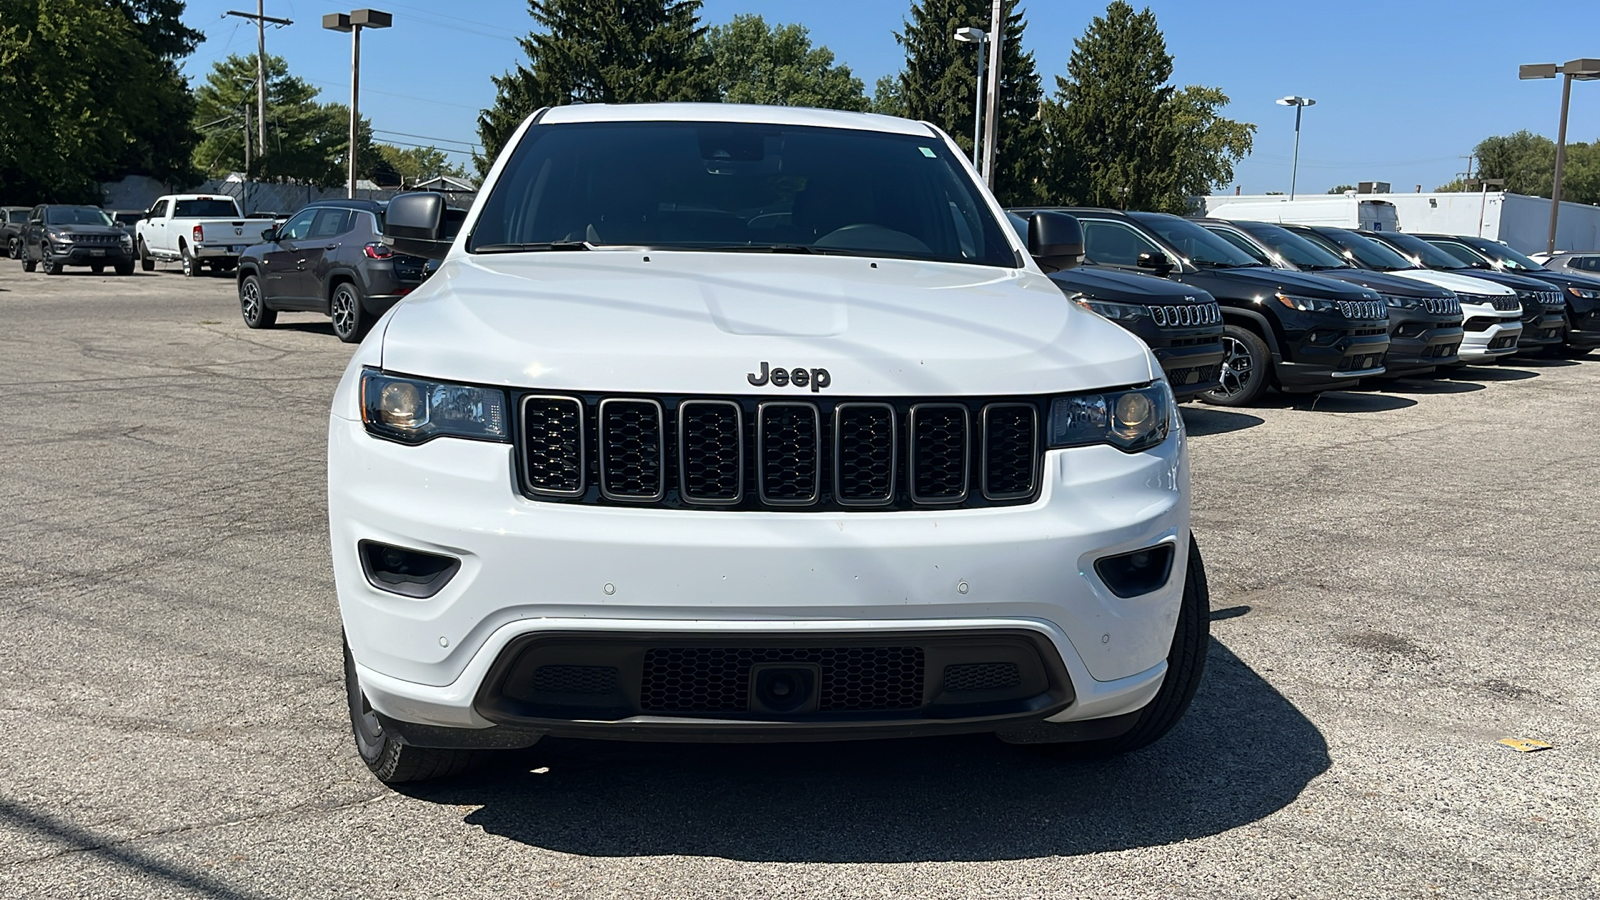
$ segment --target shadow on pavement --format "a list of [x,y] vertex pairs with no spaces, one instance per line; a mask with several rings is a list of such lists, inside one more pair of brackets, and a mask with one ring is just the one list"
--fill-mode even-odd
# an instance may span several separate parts
[[1198,406],[1181,406],[1179,410],[1184,420],[1186,429],[1191,436],[1204,436],[1222,434],[1242,430],[1264,424],[1263,418],[1243,413]]
[[1342,390],[1325,392],[1320,394],[1271,394],[1263,396],[1256,405],[1263,408],[1290,409],[1328,413],[1371,413],[1392,411],[1415,406],[1416,401],[1403,397],[1380,394],[1355,392]]
[[1487,383],[1519,381],[1540,377],[1538,373],[1509,367],[1496,365],[1497,366],[1471,366],[1453,370],[1441,375],[1443,378],[1467,380]]
[[550,739],[514,757],[515,763],[465,780],[412,788],[407,793],[429,802],[479,806],[464,819],[491,834],[562,853],[604,857],[678,855],[779,862],[890,862],[1020,859],[1162,845],[1214,834],[1261,819],[1290,803],[1330,762],[1324,737],[1294,706],[1216,640],[1212,640],[1204,683],[1186,717],[1166,739],[1143,751],[1112,760],[1085,762],[1051,756],[1048,748],[1008,746],[988,735],[843,743],[769,744],[653,744]]
[[1432,395],[1443,394],[1455,394],[1479,391],[1485,388],[1484,384],[1463,379],[1443,380],[1425,376],[1364,381],[1357,390],[1365,392]]
[[280,321],[274,325],[272,330],[287,331],[296,331],[304,333],[324,335],[336,338],[332,325],[331,320],[325,318],[319,321],[310,321],[288,322]]
[[1513,368],[1535,369],[1548,368],[1560,368],[1578,366],[1583,364],[1577,360],[1543,357],[1518,357],[1503,365]]

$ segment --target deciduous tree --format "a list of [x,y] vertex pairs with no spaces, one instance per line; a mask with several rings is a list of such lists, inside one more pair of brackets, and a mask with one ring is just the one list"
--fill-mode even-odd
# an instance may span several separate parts
[[869,107],[862,81],[852,75],[848,66],[835,64],[834,55],[827,47],[813,47],[806,28],[796,24],[769,26],[760,15],[736,15],[730,24],[710,28],[705,37],[705,51],[709,59],[713,84],[720,99],[725,102],[808,107],[863,111]]

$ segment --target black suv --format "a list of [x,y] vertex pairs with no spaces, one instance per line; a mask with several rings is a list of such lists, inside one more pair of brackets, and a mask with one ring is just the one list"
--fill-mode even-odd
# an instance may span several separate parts
[[1600,277],[1589,277],[1571,271],[1546,269],[1537,262],[1500,242],[1478,237],[1431,234],[1415,234],[1420,238],[1436,246],[1474,268],[1507,272],[1554,285],[1563,295],[1568,326],[1564,341],[1570,355],[1583,356],[1600,347]]
[[1224,359],[1218,388],[1201,396],[1207,402],[1234,407],[1254,403],[1270,385],[1288,392],[1316,392],[1353,386],[1362,378],[1381,375],[1389,343],[1386,305],[1377,293],[1342,282],[1268,267],[1201,227],[1178,216],[1156,213],[1125,213],[1103,209],[1071,208],[1061,210],[1079,217],[1085,241],[1086,261],[1091,265],[1154,273],[1209,292],[1219,301],[1224,320]]
[[87,266],[96,274],[102,273],[107,266],[113,267],[118,275],[132,275],[135,261],[132,239],[97,206],[42,205],[33,209],[19,239],[24,270],[32,273],[37,267],[48,275],[59,274],[66,265]]
[[1474,268],[1415,235],[1397,232],[1357,231],[1363,237],[1382,242],[1425,268],[1479,278],[1513,288],[1523,307],[1523,331],[1517,345],[1519,355],[1558,347],[1564,342],[1567,326],[1565,303],[1559,290],[1545,282],[1488,268]]
[[[1219,387],[1219,376],[1224,353],[1222,344],[1223,322],[1219,304],[1208,292],[1148,274],[1095,267],[1077,267],[1048,274],[1070,299],[1110,320],[1139,337],[1150,347],[1167,377],[1168,383],[1178,400],[1190,399]],[[1012,210],[1007,218],[1025,241],[1028,225],[1025,219],[1034,210]]]
[[0,246],[4,247],[6,255],[13,259],[19,259],[21,246],[20,236],[28,221],[31,208],[8,206],[0,208]]
[[396,253],[382,242],[385,201],[339,200],[316,201],[293,214],[283,225],[262,231],[264,243],[249,247],[240,258],[237,278],[241,312],[247,326],[258,329],[274,326],[278,311],[311,311],[330,315],[335,333],[344,342],[358,342],[383,313],[422,283],[424,259]]
[[1411,279],[1356,267],[1334,253],[1280,226],[1266,223],[1197,218],[1196,222],[1266,264],[1356,284],[1377,291],[1388,303],[1390,343],[1385,365],[1387,375],[1412,375],[1430,373],[1440,366],[1452,366],[1459,362],[1458,352],[1464,336],[1462,310],[1455,293],[1446,288]]

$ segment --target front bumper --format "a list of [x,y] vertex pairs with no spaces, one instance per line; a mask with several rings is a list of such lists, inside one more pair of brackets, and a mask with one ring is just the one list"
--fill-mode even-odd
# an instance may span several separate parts
[[1322,391],[1352,386],[1362,378],[1378,376],[1385,373],[1385,359],[1390,343],[1386,325],[1380,320],[1374,320],[1368,325],[1355,328],[1319,327],[1290,336],[1290,351],[1274,363],[1279,387],[1286,392]]
[[1163,342],[1165,346],[1150,345],[1175,395],[1181,399],[1193,397],[1218,387],[1222,360],[1225,355],[1220,339],[1220,332],[1202,336],[1188,337]]
[[[346,634],[363,689],[377,712],[401,722],[456,729],[522,722],[532,730],[584,734],[801,737],[816,734],[816,722],[675,715],[567,721],[505,713],[484,687],[525,641],[555,637],[620,640],[645,633],[662,642],[769,644],[798,641],[832,644],[867,636],[881,643],[906,643],[928,633],[967,643],[997,632],[1030,634],[1045,651],[1042,665],[1063,673],[1055,701],[926,721],[896,714],[856,717],[833,736],[994,729],[997,722],[1087,720],[1124,715],[1146,706],[1160,686],[1182,596],[1188,536],[1188,472],[1181,423],[1174,412],[1174,435],[1153,451],[1129,455],[1107,446],[1048,452],[1040,499],[1026,506],[967,510],[836,514],[628,509],[534,502],[516,492],[509,445],[442,439],[413,447],[373,440],[358,421],[330,420],[329,507],[335,577]],[[461,570],[436,596],[419,600],[376,589],[365,577],[356,547],[364,539],[458,557]],[[1174,564],[1165,586],[1142,596],[1119,600],[1097,576],[1094,560],[1164,542],[1174,544]]]
[[1460,317],[1438,315],[1420,311],[1390,308],[1390,345],[1385,363],[1386,374],[1395,375],[1424,372],[1442,365],[1452,365],[1459,361],[1458,352],[1465,336]]
[[109,265],[128,264],[134,260],[133,250],[114,245],[56,247],[52,255],[59,264],[80,266],[93,265]]
[[1515,354],[1523,332],[1523,325],[1518,313],[1497,310],[1490,304],[1463,304],[1464,333],[1459,353],[1460,361],[1466,363],[1488,361]]
[[1567,323],[1564,311],[1560,309],[1552,310],[1547,307],[1542,307],[1537,314],[1525,315],[1522,321],[1524,330],[1519,338],[1517,348],[1519,353],[1560,345],[1564,341]]
[[1570,325],[1565,338],[1567,345],[1576,349],[1592,349],[1600,347],[1600,308],[1582,313],[1573,312],[1569,318]]

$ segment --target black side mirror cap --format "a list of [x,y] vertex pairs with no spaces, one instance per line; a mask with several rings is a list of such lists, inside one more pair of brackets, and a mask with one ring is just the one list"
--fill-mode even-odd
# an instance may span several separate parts
[[272,243],[277,241],[277,228],[266,228],[261,233],[261,237],[264,242]]
[[1081,225],[1075,217],[1064,213],[1049,211],[1033,212],[1028,221],[1028,250],[1039,266],[1047,273],[1075,268],[1082,263],[1085,252]]
[[384,234],[381,241],[398,252],[429,259],[442,259],[448,254],[452,241],[445,236],[446,202],[443,194],[436,192],[413,192],[400,194],[391,199],[384,216]]
[[1157,253],[1145,252],[1139,254],[1136,261],[1136,266],[1141,269],[1147,269],[1165,274],[1171,271],[1172,267],[1170,260],[1163,254]]

